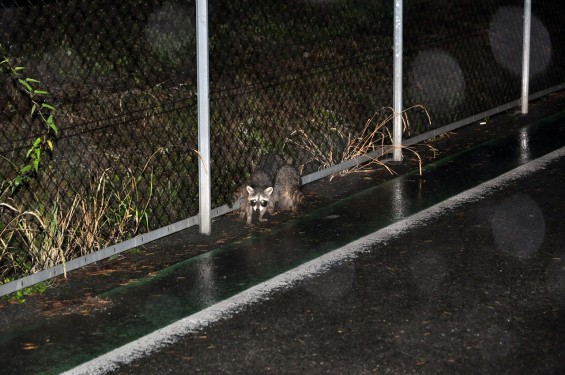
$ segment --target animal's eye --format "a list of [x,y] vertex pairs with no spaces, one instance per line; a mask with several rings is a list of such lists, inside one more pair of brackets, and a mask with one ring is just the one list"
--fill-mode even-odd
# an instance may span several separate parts
[[262,200],[260,204],[261,204],[262,207],[266,207],[268,205],[268,201],[266,200]]
[[250,199],[250,205],[253,207],[255,207],[257,203],[257,200],[256,199],[252,199],[251,201]]

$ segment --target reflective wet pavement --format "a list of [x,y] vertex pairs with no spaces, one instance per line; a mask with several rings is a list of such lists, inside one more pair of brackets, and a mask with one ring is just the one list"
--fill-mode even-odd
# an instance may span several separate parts
[[[224,299],[385,226],[422,210],[565,145],[565,114],[561,113],[534,124],[510,136],[494,140],[425,167],[423,176],[411,173],[365,191],[243,241],[229,244],[161,271],[136,283],[115,289],[101,296],[112,301],[110,309],[89,315],[70,315],[38,320],[24,329],[5,334],[0,339],[0,368],[10,374],[57,373],[66,370]],[[387,308],[391,314],[402,313],[401,304],[411,302],[403,297],[397,301],[391,296]],[[434,264],[433,257],[422,256],[420,262],[431,262],[428,267],[443,267],[442,262]],[[34,350],[21,350],[24,343],[34,343]],[[501,221],[509,219],[502,216]]]
[[339,374],[564,374],[565,369],[565,231],[563,190],[565,179],[565,156],[530,176],[509,183],[411,229],[394,239],[372,245],[353,259],[348,259],[291,287],[271,294],[268,299],[247,306],[230,318],[216,322],[201,331],[184,336],[174,344],[110,373],[114,375],[137,374],[238,373]]

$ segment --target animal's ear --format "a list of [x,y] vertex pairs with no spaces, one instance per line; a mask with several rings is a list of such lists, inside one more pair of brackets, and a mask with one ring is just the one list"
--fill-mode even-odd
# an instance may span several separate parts
[[273,191],[273,187],[269,187],[265,189],[264,192],[265,194],[269,196],[271,195]]
[[254,194],[254,190],[251,186],[247,186],[246,189],[249,194],[252,195]]

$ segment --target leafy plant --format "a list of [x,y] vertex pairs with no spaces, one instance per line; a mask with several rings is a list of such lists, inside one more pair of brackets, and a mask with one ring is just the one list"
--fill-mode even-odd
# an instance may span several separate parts
[[5,57],[0,63],[0,67],[4,67],[9,77],[15,81],[19,90],[29,99],[30,105],[30,114],[32,122],[37,119],[42,125],[39,136],[35,137],[25,155],[26,162],[17,168],[17,175],[7,184],[13,195],[17,191],[20,186],[24,184],[28,184],[38,173],[40,168],[43,155],[46,151],[53,152],[53,137],[59,136],[59,129],[56,123],[54,115],[57,109],[45,99],[51,95],[45,90],[39,87],[40,83],[37,79],[24,76],[25,67],[14,65],[10,58]]
[[[26,298],[31,295],[36,294],[41,294],[45,292],[49,288],[49,284],[45,282],[41,282],[28,287],[24,288],[17,291],[8,295],[2,298],[9,301],[15,301],[21,304],[26,302]],[[3,283],[7,283],[11,281],[10,279],[6,279]]]

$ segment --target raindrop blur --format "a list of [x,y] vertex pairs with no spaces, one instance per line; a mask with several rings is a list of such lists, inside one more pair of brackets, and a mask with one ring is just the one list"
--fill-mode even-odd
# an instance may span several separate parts
[[466,82],[461,68],[457,61],[447,52],[440,50],[431,50],[420,52],[411,64],[411,86],[410,91],[415,102],[422,105],[432,112],[448,113],[454,110],[458,105],[462,103],[465,97]]
[[337,267],[329,272],[325,272],[310,279],[305,280],[303,285],[306,290],[321,300],[328,302],[338,301],[348,294],[352,288],[354,278],[356,273],[354,264],[348,263],[337,266]]
[[158,326],[162,326],[176,320],[183,305],[179,299],[179,298],[173,295],[151,295],[145,300],[144,315],[146,320]]
[[186,51],[194,46],[195,40],[194,11],[184,7],[177,5],[166,3],[149,17],[148,23],[145,29],[145,36],[153,51],[159,58],[166,61],[174,59],[179,51]]
[[491,220],[493,234],[497,249],[503,252],[519,259],[525,259],[532,256],[540,248],[545,236],[545,224],[543,212],[537,203],[525,194],[518,194],[514,196],[506,199],[496,205],[494,214]]
[[485,327],[482,329],[481,336],[485,338],[482,342],[483,357],[487,360],[488,363],[494,364],[506,358],[513,348],[515,344],[515,339],[512,334],[507,331],[503,328],[493,324],[489,327]]
[[[519,7],[506,6],[500,8],[492,18],[489,29],[489,40],[496,61],[506,69],[515,74],[521,76],[522,72],[523,36],[523,9]],[[549,34],[546,28],[538,17],[532,14],[531,23],[531,29],[530,74],[534,75],[539,73],[546,69],[549,64],[551,57],[552,46]]]
[[550,296],[554,302],[561,306],[565,306],[565,262],[564,264],[565,257],[564,253],[563,256],[558,258],[546,268],[546,281]]
[[420,290],[431,291],[438,289],[447,274],[447,266],[444,257],[439,253],[435,251],[426,251],[426,252],[418,254],[411,260],[411,266],[412,276],[416,285]]
[[38,73],[40,74],[42,83],[49,85],[59,85],[65,82],[67,83],[75,79],[80,80],[86,78],[86,71],[82,61],[79,56],[79,54],[70,47],[65,46],[46,53],[43,56],[37,67]]

